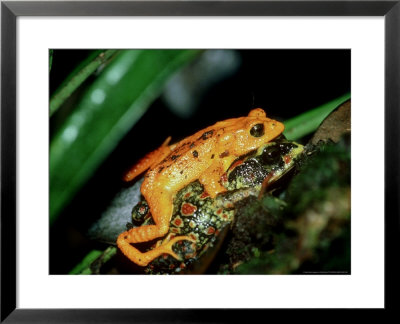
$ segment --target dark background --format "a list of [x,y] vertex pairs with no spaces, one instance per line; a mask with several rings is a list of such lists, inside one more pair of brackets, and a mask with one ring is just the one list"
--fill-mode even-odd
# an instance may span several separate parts
[[[252,108],[260,107],[265,109],[268,116],[282,121],[325,103],[350,91],[351,81],[351,50],[242,50],[237,52],[241,58],[241,65],[235,74],[219,82],[209,89],[200,100],[198,111],[189,119],[179,118],[166,108],[163,100],[157,99],[142,118],[119,144],[113,152],[62,213],[50,231],[50,274],[65,274],[93,248],[104,248],[96,242],[89,241],[85,236],[88,226],[98,218],[118,190],[123,186],[121,177],[125,170],[146,153],[156,148],[170,135],[176,140],[189,135],[200,129],[210,125],[219,120],[246,115]],[[79,50],[54,50],[53,63],[50,75],[50,95],[55,90],[80,61],[87,57],[89,51]]]

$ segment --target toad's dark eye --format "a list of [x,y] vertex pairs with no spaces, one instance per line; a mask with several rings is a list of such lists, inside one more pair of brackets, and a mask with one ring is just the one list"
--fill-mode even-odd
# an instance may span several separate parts
[[250,131],[251,136],[256,137],[260,137],[264,135],[264,125],[261,123],[253,126]]

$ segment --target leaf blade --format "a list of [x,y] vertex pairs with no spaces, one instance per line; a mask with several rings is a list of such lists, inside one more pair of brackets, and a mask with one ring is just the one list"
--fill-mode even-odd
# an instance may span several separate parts
[[[95,51],[70,74],[62,85],[56,90],[54,94],[50,100],[50,116],[52,116],[68,98],[79,86],[103,64],[114,55],[119,51],[115,50],[107,50],[105,51]],[[51,69],[52,56],[51,55],[50,65]],[[54,51],[50,49],[51,53]]]
[[297,140],[302,137],[311,133],[316,130],[323,120],[336,108],[341,104],[351,98],[351,93],[347,93],[326,103],[322,105],[297,116],[288,120],[284,122],[285,126],[285,131],[283,133],[288,140]]
[[195,57],[199,51],[193,50],[129,50],[120,53],[88,90],[78,105],[60,128],[53,138],[50,145],[50,223],[54,222],[58,214],[75,193],[117,144],[120,140],[144,113],[149,105],[159,94],[168,77],[173,74],[175,70]]

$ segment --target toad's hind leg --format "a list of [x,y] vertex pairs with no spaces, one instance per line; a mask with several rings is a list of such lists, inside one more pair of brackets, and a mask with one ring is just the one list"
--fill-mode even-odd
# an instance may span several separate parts
[[[153,249],[146,252],[141,252],[130,244],[133,243],[147,242],[156,238],[164,236],[168,232],[170,217],[152,217],[157,225],[147,225],[131,229],[119,235],[117,241],[118,246],[125,256],[135,263],[141,266],[145,266],[151,261],[165,253],[170,255],[176,259],[180,260],[180,257],[172,250],[172,246],[178,241],[187,240],[195,242],[193,239],[187,236],[178,236],[167,242],[165,242],[161,245]],[[172,211],[172,206],[164,210],[165,215],[171,215]],[[160,216],[155,209],[154,214]],[[173,205],[171,204],[167,206]]]
[[120,249],[124,254],[129,259],[140,266],[145,266],[156,258],[164,254],[168,254],[175,258],[175,259],[180,260],[180,257],[172,250],[172,246],[178,241],[187,240],[194,242],[190,237],[186,236],[182,236],[176,237],[156,248],[143,253],[131,245],[130,243],[138,243],[136,242],[130,242],[132,236],[130,232],[135,229],[141,229],[139,228],[135,228],[121,234],[120,234],[117,240],[117,244]]

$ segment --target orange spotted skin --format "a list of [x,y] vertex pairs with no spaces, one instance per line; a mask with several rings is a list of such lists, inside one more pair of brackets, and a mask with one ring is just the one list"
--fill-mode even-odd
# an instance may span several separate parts
[[239,157],[250,152],[271,141],[283,132],[284,128],[282,123],[268,118],[262,109],[258,108],[250,111],[248,116],[221,121],[196,133],[173,145],[168,145],[169,137],[161,147],[147,155],[131,168],[124,178],[129,182],[148,169],[141,187],[141,192],[149,206],[155,225],[149,225],[133,228],[119,235],[117,245],[130,260],[141,266],[145,266],[154,259],[165,253],[179,259],[172,249],[173,244],[183,240],[194,241],[190,236],[179,236],[143,254],[130,243],[146,242],[165,235],[168,231],[173,209],[173,201],[177,192],[190,183],[197,180],[204,186],[204,190],[212,198],[227,189],[221,184],[221,178],[232,163]]

